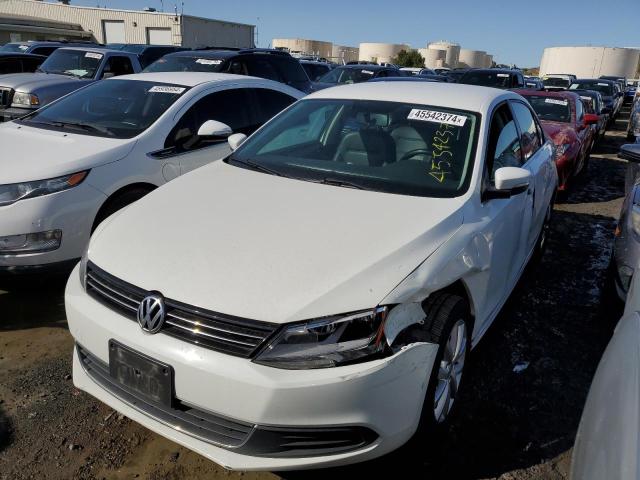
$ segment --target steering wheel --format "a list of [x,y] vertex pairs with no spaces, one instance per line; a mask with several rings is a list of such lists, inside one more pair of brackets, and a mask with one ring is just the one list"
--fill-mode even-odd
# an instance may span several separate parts
[[420,148],[422,149],[417,149],[411,150],[404,154],[398,161],[403,161],[419,155],[430,155],[430,151],[424,148]]

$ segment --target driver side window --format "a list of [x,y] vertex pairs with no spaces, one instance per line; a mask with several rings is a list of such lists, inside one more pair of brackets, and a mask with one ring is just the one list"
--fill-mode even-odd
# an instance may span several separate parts
[[519,167],[523,165],[522,153],[518,133],[513,116],[506,102],[495,110],[490,128],[488,148],[486,158],[486,169],[485,174],[490,186],[494,184],[495,173],[497,169],[504,167]]
[[245,89],[232,89],[218,92],[205,96],[192,105],[177,123],[166,139],[164,148],[175,148],[177,152],[182,152],[201,148],[220,143],[221,139],[201,139],[197,134],[200,127],[208,120],[216,120],[226,124],[236,133],[243,133],[249,135],[255,128],[253,117],[248,94]]

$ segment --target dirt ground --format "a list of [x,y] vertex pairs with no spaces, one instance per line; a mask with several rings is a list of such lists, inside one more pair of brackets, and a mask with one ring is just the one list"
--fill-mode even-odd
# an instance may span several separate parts
[[[552,234],[547,252],[540,262],[530,267],[492,328],[472,355],[456,416],[439,447],[417,446],[366,464],[335,470],[284,473],[281,478],[337,478],[360,475],[381,479],[405,471],[415,478],[534,480],[568,478],[571,450],[590,381],[611,333],[617,313],[601,307],[601,290],[616,221],[623,197],[625,164],[614,157],[624,140],[624,115],[593,154],[587,175],[577,182],[570,196],[556,206]],[[146,430],[73,387],[71,376],[72,339],[67,329],[63,300],[64,281],[52,281],[30,289],[0,290],[0,480],[29,479],[216,479],[220,478],[277,479],[281,476],[271,473],[229,472],[198,455]]]

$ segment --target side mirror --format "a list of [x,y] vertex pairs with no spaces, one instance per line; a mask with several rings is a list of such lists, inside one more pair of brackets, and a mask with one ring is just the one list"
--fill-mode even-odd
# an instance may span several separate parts
[[494,177],[494,181],[495,187],[488,190],[483,193],[483,201],[492,199],[507,198],[525,192],[530,184],[531,178],[531,174],[529,170],[517,167],[502,167],[496,170]]
[[230,147],[233,152],[243,144],[247,137],[246,135],[241,133],[237,133],[237,134],[230,135],[228,138],[228,142]]
[[624,144],[620,149],[618,156],[620,158],[629,161],[629,162],[640,163],[640,144]]
[[597,124],[599,120],[599,116],[594,114],[585,114],[584,119],[585,126],[586,125],[592,125]]
[[227,125],[221,122],[214,120],[208,120],[202,124],[197,133],[198,137],[219,137],[224,138],[228,137],[233,134],[232,129]]
[[518,194],[524,192],[529,186],[531,178],[531,172],[527,169],[516,167],[502,167],[495,171],[495,189],[502,192],[508,192],[512,195]]
[[102,79],[106,79],[115,77],[115,74],[112,72],[103,72],[102,77]]

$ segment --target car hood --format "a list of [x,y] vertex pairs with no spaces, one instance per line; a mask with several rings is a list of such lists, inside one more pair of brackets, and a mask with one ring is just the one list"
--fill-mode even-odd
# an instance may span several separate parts
[[281,323],[355,311],[374,307],[409,274],[452,235],[463,222],[463,198],[439,199],[387,194],[319,184],[273,176],[216,162],[176,179],[103,223],[91,240],[89,259],[99,267],[125,281],[149,291],[158,291],[168,298],[205,309],[246,318]]
[[7,184],[51,178],[91,168],[121,159],[129,153],[135,144],[135,140],[120,140],[31,127],[13,122],[0,124],[0,145],[2,145],[2,154],[0,158],[0,184]]
[[6,87],[25,92],[34,93],[37,89],[45,86],[49,86],[57,84],[67,83],[86,82],[92,80],[82,80],[71,76],[55,74],[37,73],[22,73],[18,74],[10,74],[0,76],[0,87]]
[[561,122],[541,121],[544,130],[552,139],[555,145],[559,145],[576,142],[577,136],[575,129],[572,124]]

